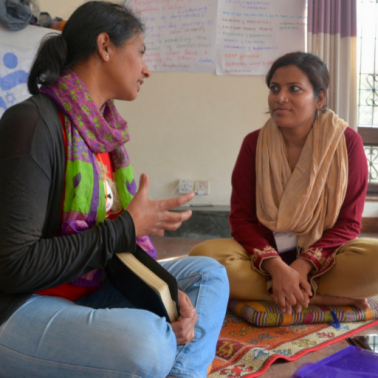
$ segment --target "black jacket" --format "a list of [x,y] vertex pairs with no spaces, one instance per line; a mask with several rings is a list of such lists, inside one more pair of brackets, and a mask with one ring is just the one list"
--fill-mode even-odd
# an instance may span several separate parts
[[124,211],[113,221],[107,220],[95,227],[75,235],[59,237],[59,233],[64,186],[65,162],[65,152],[62,129],[59,112],[54,102],[43,94],[38,94],[21,103],[14,106],[7,110],[0,121],[0,325],[4,322],[33,292],[72,281],[80,275],[97,268],[103,268],[115,252],[135,250],[135,233],[133,221],[128,212]]

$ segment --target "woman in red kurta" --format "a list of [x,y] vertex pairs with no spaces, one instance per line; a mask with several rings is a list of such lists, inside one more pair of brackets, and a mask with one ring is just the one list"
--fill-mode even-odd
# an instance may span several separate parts
[[335,305],[346,304],[356,305],[364,310],[368,307],[366,298],[378,294],[378,281],[376,274],[378,267],[378,242],[374,239],[358,239],[368,180],[367,162],[360,136],[327,107],[328,70],[323,62],[315,55],[298,52],[284,55],[275,61],[267,75],[266,82],[270,90],[268,101],[271,116],[263,128],[250,133],[244,140],[233,172],[230,222],[233,239],[221,239],[204,242],[195,247],[190,254],[211,256],[223,264],[228,272],[232,297],[249,300],[274,300],[283,312],[299,311],[310,303]]

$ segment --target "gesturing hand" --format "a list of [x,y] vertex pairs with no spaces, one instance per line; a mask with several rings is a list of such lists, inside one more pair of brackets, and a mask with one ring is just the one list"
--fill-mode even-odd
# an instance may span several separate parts
[[130,214],[134,222],[136,236],[153,235],[164,236],[164,230],[175,231],[183,222],[190,218],[192,213],[190,210],[178,213],[179,212],[171,212],[167,210],[176,208],[189,202],[194,197],[194,193],[187,194],[171,199],[156,201],[148,199],[149,181],[147,174],[142,174],[140,178],[139,189],[135,196],[129,204],[127,210]]
[[172,328],[177,340],[177,345],[183,345],[188,343],[195,337],[195,333],[194,328],[198,318],[196,311],[189,298],[185,293],[179,290],[178,294],[178,298],[180,310],[180,315],[177,321],[171,324]]

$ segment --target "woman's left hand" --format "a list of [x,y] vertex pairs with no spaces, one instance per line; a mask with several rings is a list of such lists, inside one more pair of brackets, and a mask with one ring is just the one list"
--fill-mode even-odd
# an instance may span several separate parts
[[178,299],[180,310],[180,315],[177,321],[172,323],[171,325],[176,337],[177,341],[177,345],[183,345],[189,343],[195,337],[195,333],[194,328],[198,318],[195,307],[192,304],[189,298],[183,291],[179,290],[178,295]]
[[[295,261],[290,264],[290,267],[298,272],[303,281],[307,281],[308,283],[308,275],[313,268],[311,264],[307,261],[301,258],[297,258]],[[306,288],[302,287],[301,286],[302,292],[306,302],[309,303],[310,299],[312,296],[311,286],[308,284]],[[295,309],[298,313],[302,311],[302,306],[298,304]]]

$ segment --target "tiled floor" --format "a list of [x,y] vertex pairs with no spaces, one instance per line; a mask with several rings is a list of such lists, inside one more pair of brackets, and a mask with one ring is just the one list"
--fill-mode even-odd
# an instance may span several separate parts
[[[266,373],[260,376],[264,378],[290,378],[297,369],[302,365],[306,363],[314,363],[323,359],[349,346],[348,342],[344,339],[320,350],[305,355],[296,361],[290,362],[279,360],[273,363]],[[187,255],[191,248],[205,239],[194,239],[174,237],[151,237],[158,251],[158,259],[166,259],[174,257],[183,256]],[[370,328],[357,334],[358,335],[378,334],[378,326]],[[378,234],[364,234],[363,237],[378,237]]]

